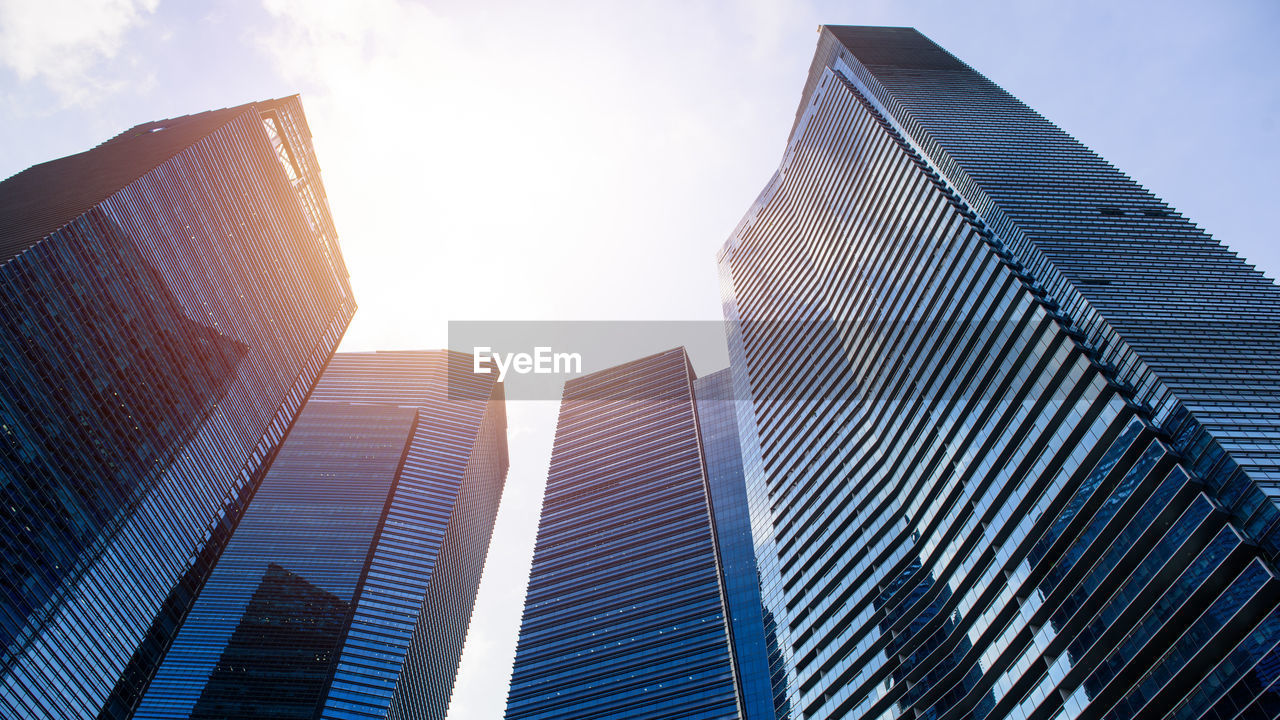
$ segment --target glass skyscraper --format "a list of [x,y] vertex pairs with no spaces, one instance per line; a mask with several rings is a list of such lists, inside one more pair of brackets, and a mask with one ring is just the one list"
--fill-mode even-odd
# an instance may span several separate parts
[[906,28],[825,27],[781,165],[720,253],[743,453],[766,611],[777,633],[770,669],[783,711],[796,718],[1254,718],[1280,715],[1280,587],[1274,569],[1280,546],[1280,290],[1273,282],[1061,130],[917,32]]
[[726,368],[696,379],[693,384],[700,443],[704,459],[708,494],[712,515],[730,631],[745,720],[765,720],[784,714],[785,697],[780,695],[775,700],[769,680],[769,658],[774,638],[771,620],[764,615],[751,529],[749,509],[741,454],[731,371]]
[[0,580],[0,714],[7,718],[110,718],[127,716],[187,611],[355,310],[300,101],[292,97],[140,125],[86,152],[37,165],[0,183]]
[[445,718],[507,471],[505,406],[497,374],[473,374],[472,357],[444,351],[335,354],[281,449],[138,708],[135,718]]
[[728,376],[722,372],[697,381],[682,347],[571,380],[565,386],[507,707],[507,720],[530,718],[772,718],[760,603]]

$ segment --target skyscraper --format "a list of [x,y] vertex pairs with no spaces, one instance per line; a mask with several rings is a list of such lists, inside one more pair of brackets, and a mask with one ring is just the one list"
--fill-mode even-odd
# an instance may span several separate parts
[[722,372],[697,381],[682,347],[568,381],[565,385],[507,708],[506,718],[772,718],[760,602],[728,379]]
[[141,702],[135,718],[445,718],[448,704],[507,471],[504,400],[495,374],[473,374],[471,357],[445,351],[337,353],[324,373]]
[[700,445],[703,456],[724,595],[745,720],[766,720],[785,714],[785,696],[774,696],[769,680],[769,659],[776,641],[771,618],[765,616],[760,591],[760,582],[755,555],[736,415],[737,409],[730,370],[726,368],[695,379],[693,385]]
[[778,628],[773,681],[795,717],[1112,717],[1270,717],[1280,714],[1280,614],[1275,562],[1280,546],[1277,482],[1280,469],[1280,288],[1061,130],[912,29],[826,26],[821,36],[781,166],[720,253],[734,375],[746,468],[765,603]]
[[32,167],[0,184],[0,503],[0,714],[9,717],[112,718],[128,712],[225,543],[282,438],[347,326],[355,309],[300,102],[292,97],[140,125],[86,152]]

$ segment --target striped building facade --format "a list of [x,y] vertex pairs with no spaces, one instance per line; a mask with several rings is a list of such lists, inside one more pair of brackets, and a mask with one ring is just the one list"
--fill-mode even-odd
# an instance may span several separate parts
[[912,29],[825,27],[781,166],[720,253],[732,359],[744,456],[765,605],[777,624],[772,683],[794,718],[998,718],[1271,717],[1280,712],[1280,609],[1275,563],[1280,533],[1275,486],[1280,455],[1280,288],[1052,124]]
[[505,404],[496,374],[473,374],[471,357],[443,350],[335,354],[272,466],[137,711],[135,718],[445,718],[507,471]]
[[38,165],[0,183],[0,579],[0,715],[10,718],[127,718],[212,567],[355,310],[300,101],[292,97],[140,125],[86,152]]
[[696,380],[684,349],[678,348],[574,379],[565,384],[506,713],[507,720],[567,718],[716,718],[753,720],[773,717],[760,605],[729,377],[722,372]]

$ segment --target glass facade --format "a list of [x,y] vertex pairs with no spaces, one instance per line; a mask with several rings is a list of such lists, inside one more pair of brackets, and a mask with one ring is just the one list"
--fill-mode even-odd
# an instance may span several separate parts
[[504,403],[496,375],[473,375],[470,356],[442,351],[337,354],[326,369],[142,701],[135,718],[444,718],[507,471]]
[[569,381],[565,385],[507,707],[507,720],[530,718],[772,718],[761,611],[727,375],[717,374],[696,382],[684,349],[676,349]]
[[314,718],[334,661],[339,651],[367,558],[416,419],[415,410],[390,406],[308,402],[277,456],[134,717],[251,718]]
[[1032,110],[910,28],[826,27],[821,38],[781,166],[719,254],[744,462],[764,604],[778,639],[770,667],[781,710],[795,718],[1274,717],[1280,698],[1276,512],[1273,485],[1280,458],[1280,288]]
[[[233,530],[268,464],[355,310],[299,100],[294,97],[141,125],[87,152],[35,166],[0,183],[0,452],[0,712],[11,718],[127,717]],[[264,126],[266,116],[275,120],[278,138],[295,159],[292,176],[284,170]]]
[[745,720],[772,720],[776,715],[772,690],[769,681],[769,651],[752,536],[741,454],[731,372],[724,369],[694,380],[694,391],[698,424],[725,598]]

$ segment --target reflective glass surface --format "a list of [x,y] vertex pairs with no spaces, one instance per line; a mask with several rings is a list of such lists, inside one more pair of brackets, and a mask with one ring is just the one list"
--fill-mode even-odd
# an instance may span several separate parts
[[138,718],[223,717],[444,718],[506,473],[505,414],[496,375],[473,375],[469,356],[439,351],[337,354],[333,358],[273,464],[139,708]]
[[[754,574],[741,581],[722,578],[698,426],[701,419],[694,395],[694,376],[683,349],[676,349],[575,379],[565,385],[507,707],[506,718],[738,718],[742,716],[734,654],[749,662],[762,643],[750,618],[730,631],[724,587],[736,597],[735,604],[750,603]],[[723,483],[740,482],[724,443],[728,426],[709,400],[706,421],[715,433],[716,457],[706,463]],[[736,533],[731,493],[723,506],[726,538]],[[740,543],[725,548],[737,572],[743,571]],[[726,387],[705,386],[710,394],[722,393]]]
[[694,380],[694,387],[701,444],[707,471],[707,480],[736,663],[746,720],[775,718],[774,698],[769,680],[769,656],[754,548],[751,533],[749,510],[742,464],[731,373],[725,369]]
[[764,604],[776,623],[775,685],[792,717],[1195,717],[1208,708],[1274,708],[1274,611],[1280,598],[1274,575],[1276,517],[1268,483],[1277,459],[1276,323],[1280,318],[1280,293],[1274,284],[1055,127],[912,29],[824,27],[783,163],[720,254],[733,367],[745,467]]
[[314,718],[340,645],[361,580],[365,563],[416,420],[414,409],[389,406],[309,402],[288,436],[149,689],[135,717],[249,718]]
[[[287,98],[139,126],[87,152],[36,166],[0,183],[6,261],[0,267],[0,436],[0,713],[6,717],[110,718],[127,716],[221,551],[267,465],[355,311],[299,101]],[[300,174],[289,180],[263,127],[264,112],[277,118],[279,142],[291,146]]]

